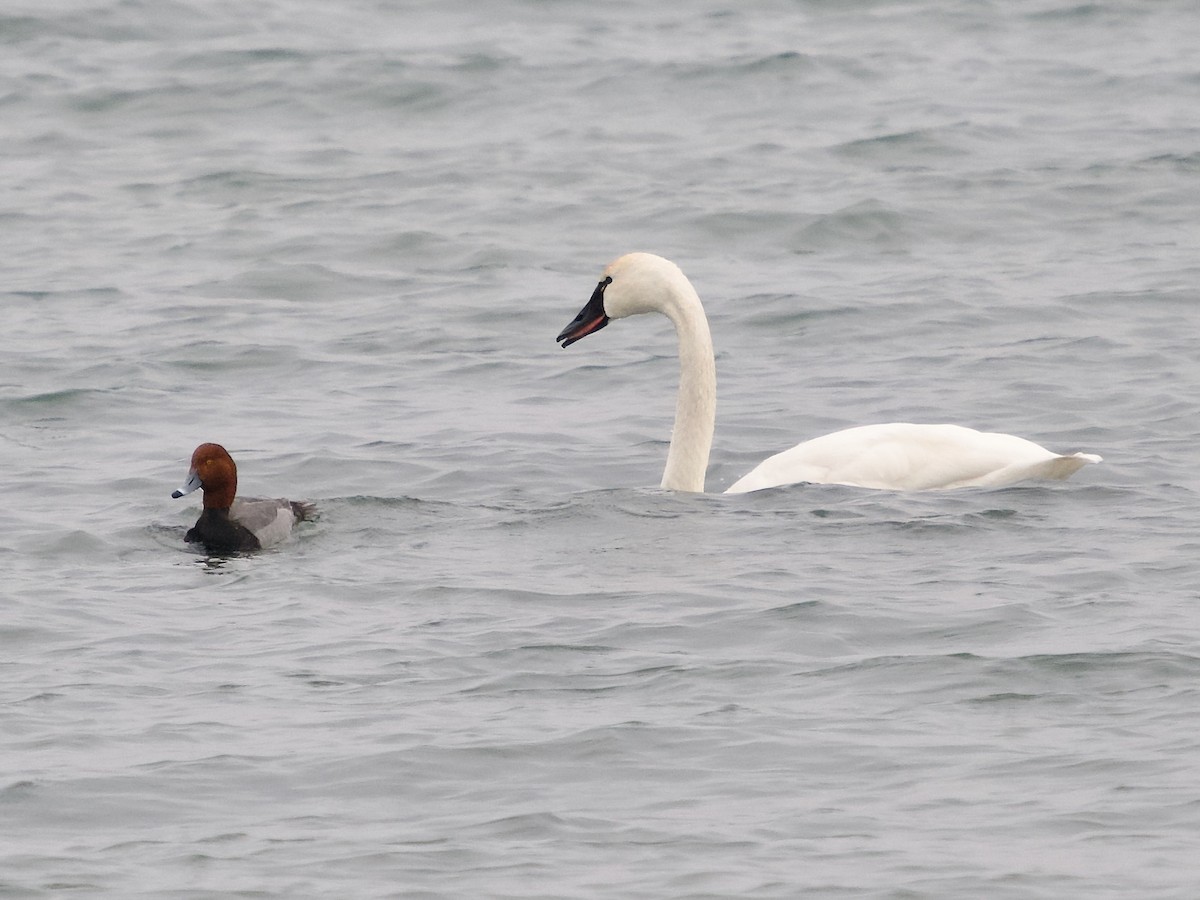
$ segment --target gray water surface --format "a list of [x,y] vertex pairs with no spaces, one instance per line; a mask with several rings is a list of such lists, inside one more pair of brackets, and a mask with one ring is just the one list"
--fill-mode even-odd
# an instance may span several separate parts
[[[0,361],[0,897],[307,898],[1195,898],[1199,889],[1200,542],[1197,538],[1200,15],[1191,1],[734,3],[381,3],[81,1],[10,4],[0,15],[0,283],[4,312]],[[1105,456],[1067,483],[919,496],[805,485],[728,498],[718,493],[767,455],[838,427],[891,420],[959,423]],[[552,340],[588,297],[608,260],[637,248],[678,261],[706,303],[718,352],[719,418],[705,496],[659,492],[678,370],[669,322],[622,320],[563,352]],[[201,441],[222,442],[238,460],[242,493],[313,500],[323,515],[285,547],[253,556],[208,559],[182,541],[199,499],[170,500]]]

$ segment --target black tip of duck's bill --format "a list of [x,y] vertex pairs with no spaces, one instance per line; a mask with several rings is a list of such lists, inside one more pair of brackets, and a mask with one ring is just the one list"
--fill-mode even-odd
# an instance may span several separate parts
[[189,471],[188,478],[184,485],[179,489],[175,490],[171,495],[173,499],[178,499],[190,493],[195,490],[202,488],[203,484],[200,476],[195,470]]
[[606,326],[610,320],[604,309],[603,296],[605,287],[612,281],[611,277],[607,277],[599,283],[592,296],[579,313],[555,339],[564,349],[587,335],[599,330]]

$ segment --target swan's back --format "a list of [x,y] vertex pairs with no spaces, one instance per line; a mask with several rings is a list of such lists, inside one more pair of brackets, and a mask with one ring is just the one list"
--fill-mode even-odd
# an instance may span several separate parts
[[1031,441],[1013,435],[982,432],[956,425],[924,425],[893,423],[855,427],[816,438],[770,457],[732,485],[726,493],[739,493],[801,482],[846,485],[889,490],[932,490],[968,487],[996,487],[1033,479],[1065,479],[1084,465],[1101,461],[1099,456],[1088,454],[1058,455]]

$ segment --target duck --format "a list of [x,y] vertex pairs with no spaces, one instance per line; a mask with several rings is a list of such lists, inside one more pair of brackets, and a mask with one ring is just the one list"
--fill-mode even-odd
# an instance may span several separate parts
[[282,499],[235,498],[237,483],[237,467],[228,451],[218,443],[203,443],[197,447],[192,455],[186,481],[182,487],[171,494],[171,498],[178,499],[198,489],[203,489],[203,511],[195,524],[185,535],[186,542],[203,544],[208,553],[216,555],[263,549],[277,545],[290,536],[296,523],[314,519],[317,511],[312,504]]
[[[1091,453],[1058,454],[1024,438],[1009,434],[979,431],[962,425],[896,422],[852,427],[807,440],[771,456],[727,488],[726,493],[737,494],[802,483],[830,484],[889,491],[927,491],[976,487],[995,488],[1037,479],[1062,480],[1103,458]],[[666,491],[703,492],[715,425],[716,379],[713,345],[708,321],[695,287],[674,262],[652,253],[636,252],[623,255],[608,265],[586,305],[555,339],[564,348],[606,327],[612,320],[648,313],[661,313],[672,321],[677,334],[680,371],[674,424],[661,484]]]

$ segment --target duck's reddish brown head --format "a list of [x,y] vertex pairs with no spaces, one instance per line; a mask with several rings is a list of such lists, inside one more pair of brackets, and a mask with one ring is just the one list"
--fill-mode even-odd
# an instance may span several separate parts
[[227,509],[231,507],[236,493],[237,472],[235,463],[223,446],[213,443],[204,443],[197,447],[192,456],[187,479],[183,487],[172,493],[172,497],[177,499],[199,488],[203,488],[203,508],[208,509]]

